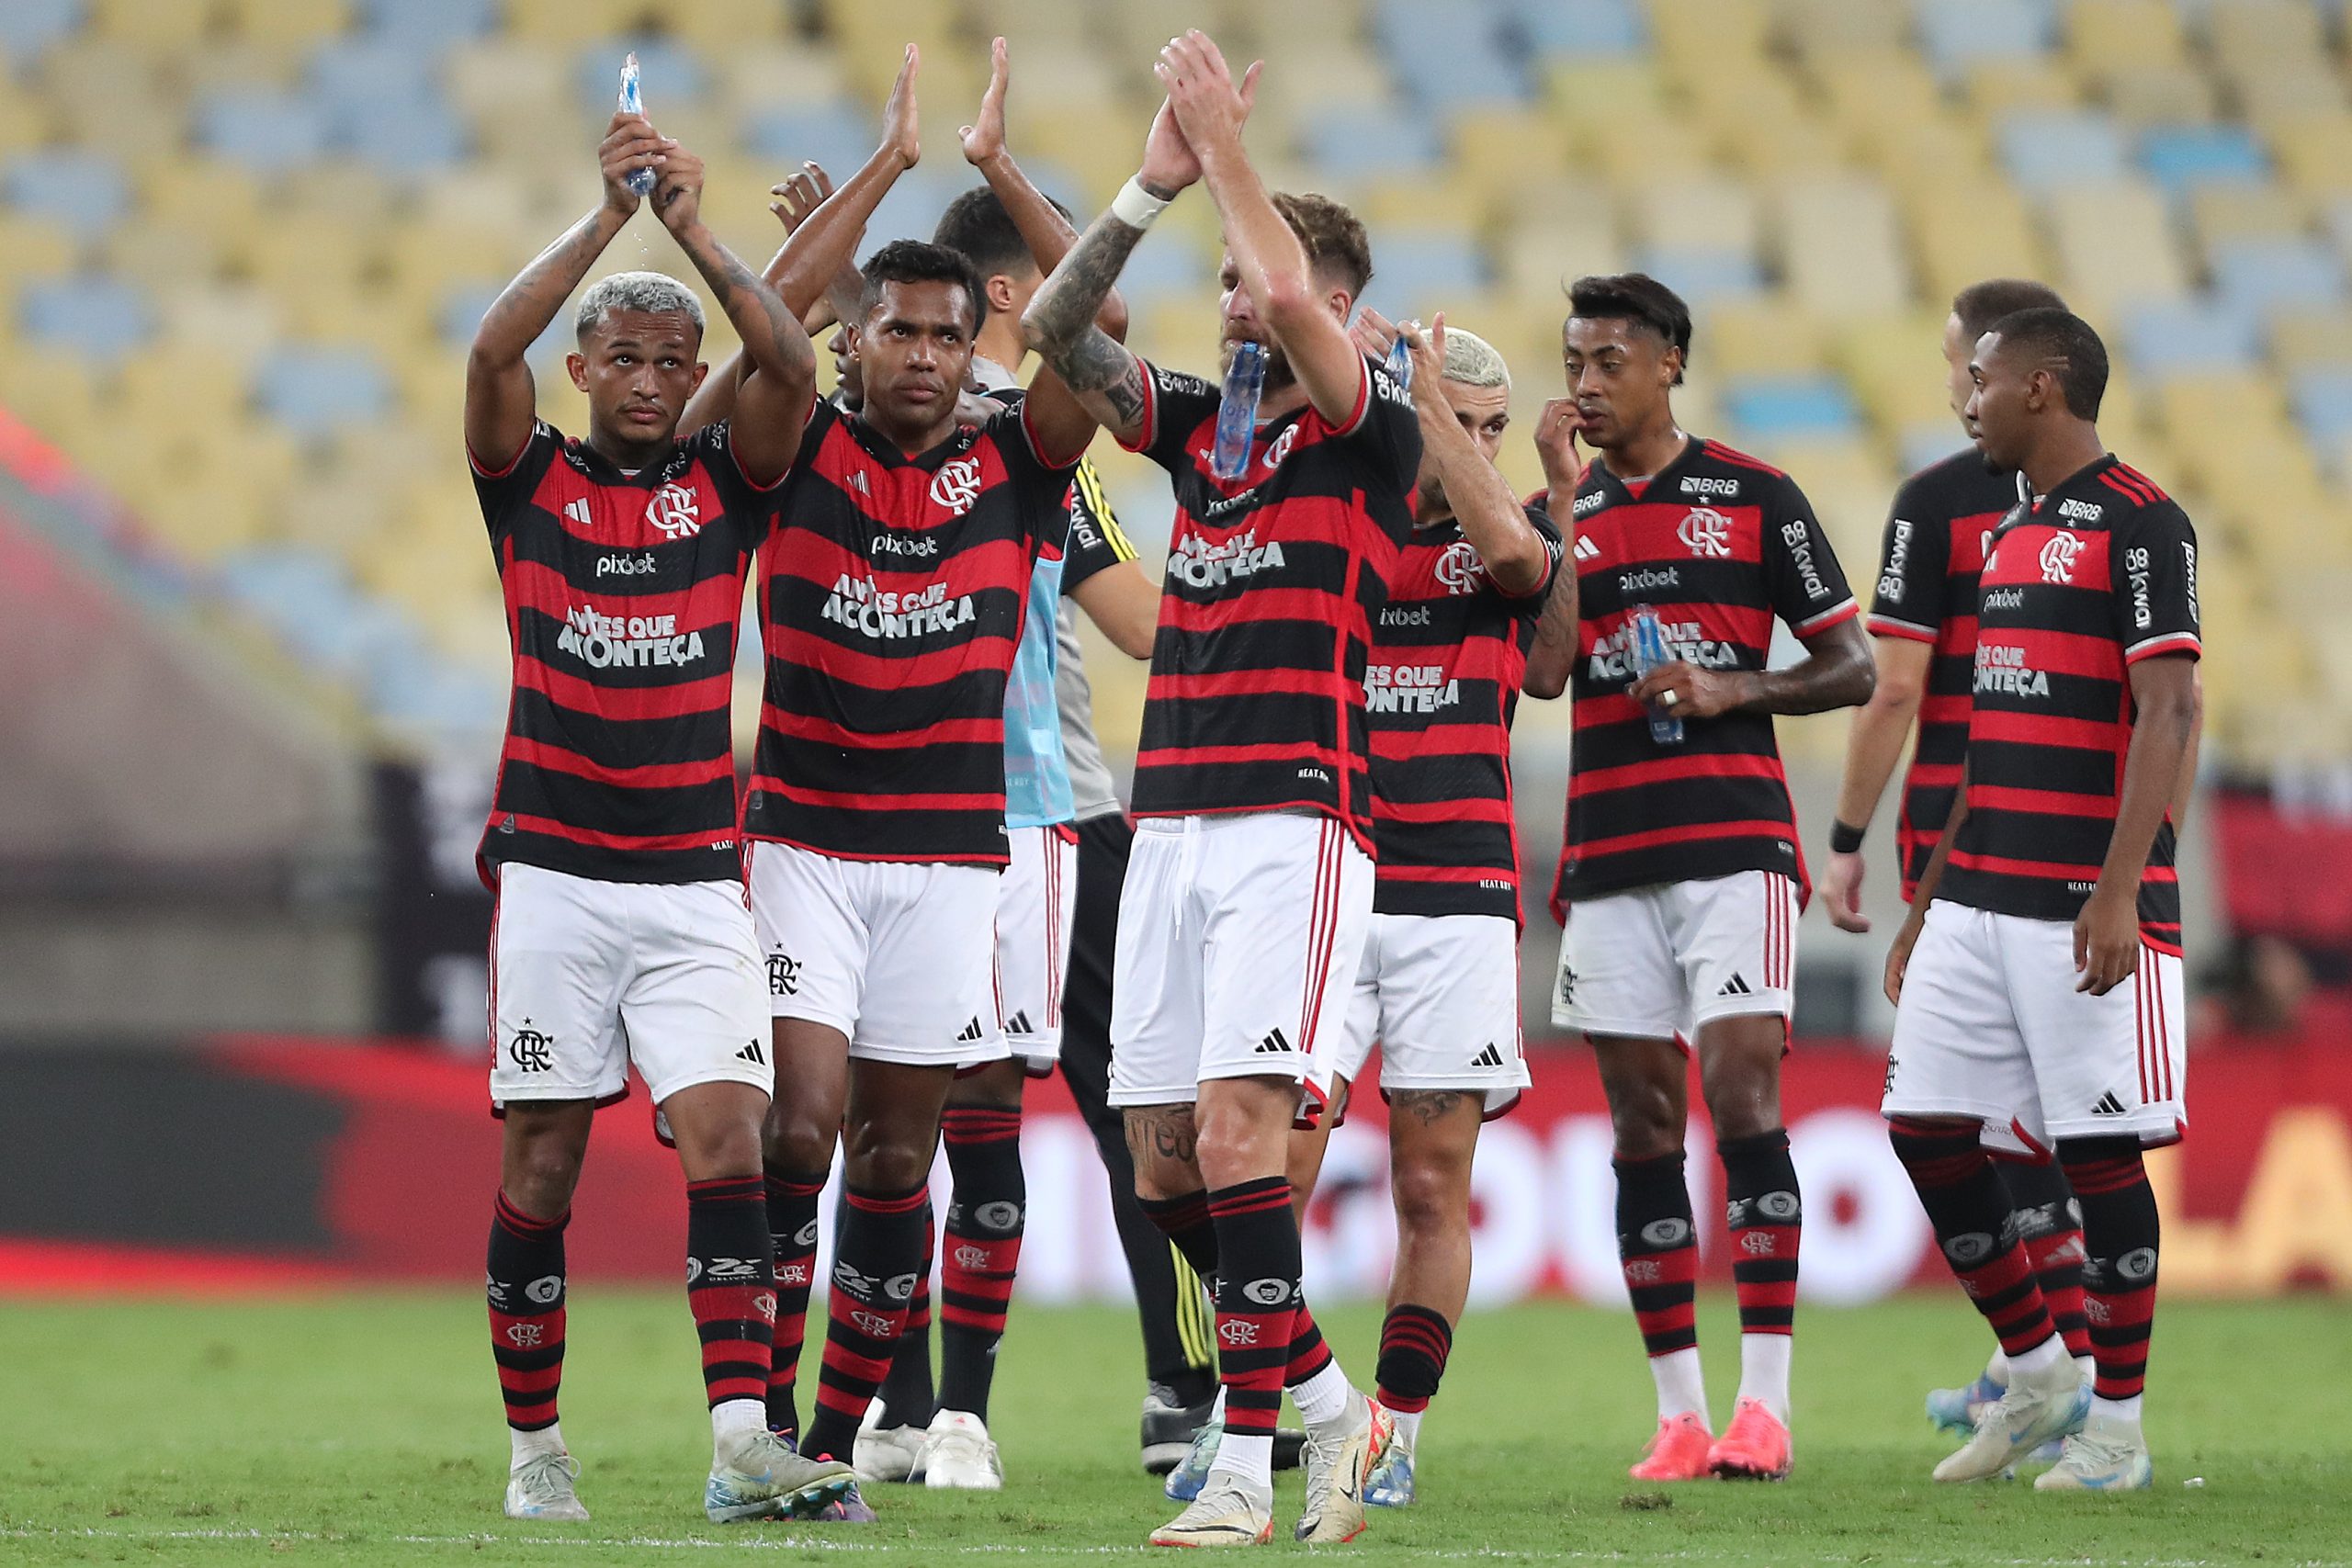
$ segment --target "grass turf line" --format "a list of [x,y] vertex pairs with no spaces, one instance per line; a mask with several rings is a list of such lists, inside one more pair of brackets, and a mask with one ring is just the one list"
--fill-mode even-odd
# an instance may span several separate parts
[[[736,1553],[759,1562],[1097,1562],[1142,1554],[1147,1532],[1174,1511],[1136,1467],[1137,1353],[1126,1311],[1016,1309],[997,1382],[995,1425],[1009,1478],[999,1495],[874,1487],[879,1527],[708,1526],[698,1510],[707,1445],[690,1323],[678,1295],[576,1292],[562,1407],[592,1523],[518,1525],[499,1513],[505,1450],[480,1301],[452,1292],[248,1303],[0,1306],[0,1562],[622,1563]],[[1948,1448],[1919,1414],[1924,1389],[1973,1376],[1989,1343],[1964,1304],[1937,1293],[1848,1312],[1808,1308],[1798,1321],[1796,1470],[1789,1483],[1637,1487],[1623,1475],[1653,1423],[1650,1388],[1625,1314],[1545,1304],[1475,1315],[1465,1324],[1422,1439],[1420,1504],[1381,1513],[1349,1560],[2052,1565],[2352,1562],[2352,1457],[2340,1421],[2352,1383],[2352,1338],[2344,1307],[2316,1301],[2251,1304],[2166,1303],[2158,1316],[2149,1409],[2158,1482],[2153,1494],[2120,1498],[2035,1496],[2023,1485],[1937,1488],[1926,1472]],[[1715,1415],[1727,1417],[1738,1361],[1730,1303],[1713,1297],[1701,1311]],[[1319,1315],[1359,1380],[1370,1378],[1377,1314],[1340,1308]],[[1278,1547],[1298,1508],[1299,1480],[1277,1487]]]

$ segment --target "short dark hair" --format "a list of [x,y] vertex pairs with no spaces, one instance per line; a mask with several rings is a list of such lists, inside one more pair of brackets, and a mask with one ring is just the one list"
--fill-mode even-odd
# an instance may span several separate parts
[[[1643,272],[1580,276],[1570,285],[1570,318],[1628,320],[1638,324],[1682,354],[1684,368],[1689,365],[1692,327],[1688,304],[1669,288]],[[1681,385],[1682,374],[1678,370],[1674,384]]]
[[1991,278],[1973,283],[1961,289],[1951,300],[1951,313],[1958,318],[1966,341],[1972,344],[1997,321],[2020,311],[2035,309],[2066,310],[2064,300],[2053,288],[2037,281],[2017,278]]
[[[1001,198],[989,186],[981,186],[962,193],[949,204],[935,229],[932,243],[963,253],[983,277],[1019,274],[1034,266],[1034,257]],[[1049,197],[1046,198],[1066,220],[1071,216],[1069,209]]]
[[976,335],[987,311],[987,299],[982,281],[971,260],[959,251],[922,241],[899,240],[882,246],[868,258],[861,270],[863,281],[859,307],[861,321],[869,316],[886,284],[937,282],[955,284],[966,292],[973,311],[973,331]]
[[1360,299],[1374,271],[1366,229],[1346,206],[1318,193],[1274,193],[1271,199],[1305,249],[1310,268],[1327,278],[1344,282],[1351,299]]
[[1999,338],[2001,353],[2027,353],[2054,373],[2069,412],[2081,420],[2097,420],[2110,371],[2105,346],[2093,328],[2081,318],[2061,308],[2035,307],[2013,313],[1996,321],[1987,331]]

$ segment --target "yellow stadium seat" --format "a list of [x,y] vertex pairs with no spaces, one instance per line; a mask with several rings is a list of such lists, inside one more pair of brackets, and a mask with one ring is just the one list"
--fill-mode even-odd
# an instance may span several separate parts
[[1772,229],[1787,288],[1803,307],[1826,314],[1840,310],[1889,311],[1900,309],[1912,296],[1911,279],[1894,205],[1883,187],[1870,180],[1831,177],[1791,181],[1782,186],[1775,204]]
[[792,6],[785,0],[694,0],[694,4],[662,7],[662,16],[667,31],[675,38],[698,47],[713,63],[731,51],[782,44],[794,38]]
[[1693,327],[1694,350],[1703,356],[1709,374],[1726,376],[1790,375],[1819,370],[1826,362],[1826,337],[1815,317],[1785,296],[1767,296],[1749,300],[1727,301],[1704,309]]
[[1940,346],[1945,312],[1932,308],[1884,315],[1829,316],[1831,363],[1842,371],[1875,427],[1890,439],[1917,428],[1934,428],[1958,434],[1946,397]]
[[2169,0],[2075,0],[2064,12],[2066,47],[2080,69],[2098,74],[2170,67],[2186,62],[2177,13]]
[[2087,74],[2094,95],[2126,130],[2211,122],[2218,116],[2219,101],[2213,78],[2186,63],[2159,66],[2113,68]]
[[219,0],[220,20],[234,32],[247,38],[305,48],[346,31],[353,22],[348,0]]
[[1965,74],[1967,103],[1990,122],[2018,110],[2061,110],[2075,107],[2081,99],[2080,88],[2073,73],[2063,60],[2053,58],[2028,62],[2005,60],[1973,65]]
[[2161,195],[2146,185],[2126,181],[2056,191],[2045,204],[2059,285],[2077,311],[2099,317],[2135,304],[2178,299],[2188,292],[2187,271]]
[[2205,10],[2204,25],[2212,54],[2234,71],[2246,71],[2287,62],[2322,58],[2327,51],[2319,6],[2301,0],[2211,0]]
[[1672,65],[1711,70],[1728,58],[1763,55],[1773,17],[1763,0],[1655,0],[1646,7],[1653,39],[1658,53]]
[[2201,252],[2210,258],[2216,246],[2234,240],[2297,238],[2309,231],[2312,204],[2299,194],[2278,185],[2211,184],[2190,191],[2188,205],[2188,228]]
[[1476,231],[1485,228],[1488,211],[1485,188],[1464,180],[1434,187],[1423,180],[1378,181],[1351,193],[1349,205],[1359,219],[1376,229],[1439,229]]
[[1944,114],[1942,90],[1919,57],[1905,48],[1825,48],[1809,61],[1806,71],[1829,118],[1850,136],[1904,122],[1933,119]]
[[2283,173],[2296,189],[2311,195],[2334,197],[2352,192],[2352,119],[2332,118],[2279,129],[2272,134],[2272,150]]
[[161,54],[139,48],[133,39],[90,31],[57,42],[41,59],[37,91],[58,101],[105,105],[147,101],[181,102],[183,97],[172,77],[164,72]]
[[542,44],[572,45],[622,34],[639,19],[646,9],[640,0],[503,0],[505,30],[512,39]]
[[1907,19],[1900,8],[1883,4],[1883,0],[1776,0],[1774,6],[1774,31],[1778,43],[1790,54],[1807,57],[1842,51],[1861,50],[1894,51],[1904,48],[1907,39]]
[[93,36],[124,41],[162,57],[189,50],[203,42],[213,20],[209,6],[196,4],[154,5],[153,0],[84,0],[86,28]]
[[513,38],[492,38],[478,41],[452,53],[445,69],[444,89],[452,104],[471,117],[525,106],[556,114],[570,110],[575,85],[562,51]]
[[1544,65],[1544,78],[1547,100],[1569,126],[1585,129],[1621,118],[1662,118],[1667,113],[1667,94],[1656,65],[1646,58],[1609,61],[1570,61]]
[[1570,172],[1570,141],[1562,125],[1539,110],[1515,107],[1470,110],[1455,118],[1450,137],[1455,176],[1476,184],[1482,192],[1502,192],[1520,183],[1566,175]]
[[246,240],[262,224],[260,180],[249,168],[205,154],[193,153],[182,156],[156,156],[140,164],[134,173],[144,217],[149,220],[214,236],[218,243]]
[[[1564,285],[1580,276],[1620,272],[1630,265],[1627,252],[1604,204],[1589,208],[1569,207],[1541,221],[1532,220],[1509,231],[1495,247],[1498,272],[1508,291],[1519,298],[1564,304]],[[1552,311],[1551,328],[1555,332],[1564,309]]]
[[2274,142],[2307,125],[2340,123],[2352,110],[2344,80],[2325,58],[2293,58],[2243,72],[2223,71],[2220,73],[2228,96],[2234,101],[2247,124]]
[[2278,316],[2273,322],[2269,341],[2270,353],[2281,370],[2290,372],[2312,367],[2352,368],[2352,310],[2339,310],[2327,311],[2298,312]]
[[63,276],[75,270],[82,249],[69,231],[51,220],[0,208],[0,290],[6,290],[33,279]]

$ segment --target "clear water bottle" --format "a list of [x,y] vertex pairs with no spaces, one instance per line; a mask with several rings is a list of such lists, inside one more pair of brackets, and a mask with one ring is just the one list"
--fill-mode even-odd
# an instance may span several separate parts
[[1229,481],[1238,479],[1248,470],[1265,373],[1265,352],[1261,344],[1246,342],[1238,345],[1225,378],[1216,425],[1212,468],[1216,477]]
[[1385,369],[1401,390],[1410,391],[1413,376],[1413,362],[1409,347],[1401,332],[1391,347],[1385,363]]
[[[641,116],[643,109],[638,57],[632,51],[627,55],[620,70],[617,106],[619,112]],[[656,171],[648,168],[631,172],[626,182],[628,189],[641,199],[651,191],[656,182]]]
[[[1629,664],[1636,682],[1674,660],[1660,620],[1651,605],[1644,604],[1634,607],[1629,625],[1631,631]],[[1679,745],[1685,740],[1683,720],[1653,703],[1649,707],[1649,724],[1653,741],[1662,745]]]

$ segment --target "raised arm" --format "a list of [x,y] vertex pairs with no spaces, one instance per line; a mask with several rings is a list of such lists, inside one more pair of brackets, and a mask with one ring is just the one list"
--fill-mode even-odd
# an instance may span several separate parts
[[495,471],[512,463],[528,441],[536,420],[536,386],[526,357],[530,346],[553,321],[610,242],[636,212],[639,197],[627,187],[628,176],[641,169],[663,169],[676,144],[658,135],[641,116],[615,114],[600,149],[605,200],[529,264],[497,298],[481,321],[468,358],[463,433],[476,465]]
[[1144,369],[1133,354],[1097,323],[1118,276],[1148,226],[1182,190],[1201,178],[1200,164],[1183,137],[1170,104],[1163,103],[1154,118],[1138,173],[1053,267],[1023,316],[1023,340],[1100,425],[1130,447],[1143,439],[1147,398]]
[[1424,460],[1434,468],[1465,539],[1471,544],[1496,586],[1504,593],[1521,600],[1543,590],[1554,568],[1553,555],[1499,469],[1482,452],[1442,390],[1447,339],[1444,315],[1438,312],[1426,333],[1414,322],[1402,329],[1413,361],[1412,395],[1424,445]]
[[1310,402],[1329,424],[1342,425],[1357,413],[1366,375],[1362,357],[1331,299],[1313,279],[1305,249],[1270,197],[1243,148],[1241,133],[1254,93],[1258,66],[1253,64],[1237,86],[1220,52],[1205,34],[1194,29],[1167,45],[1155,69],[1166,87],[1185,136],[1200,158],[1205,182],[1220,215],[1227,249],[1259,318],[1282,347]]
[[815,394],[815,351],[797,312],[705,227],[698,214],[705,172],[700,160],[673,143],[653,193],[657,215],[704,278],[741,340],[750,369],[738,389],[729,434],[736,460],[750,481],[764,487],[781,478],[793,461]]

